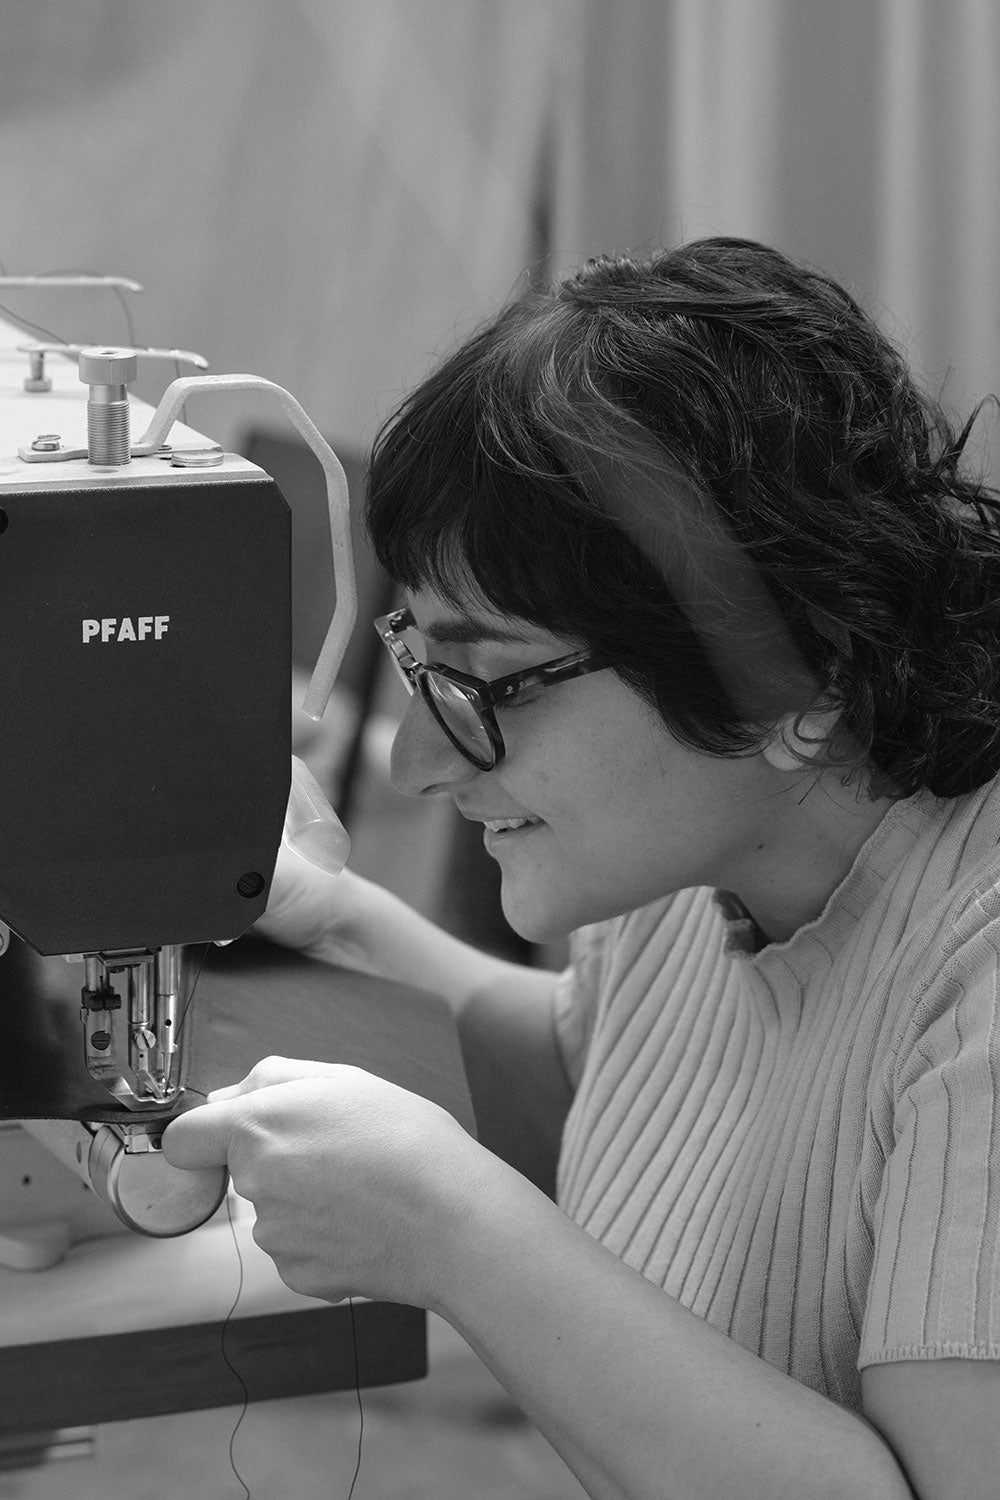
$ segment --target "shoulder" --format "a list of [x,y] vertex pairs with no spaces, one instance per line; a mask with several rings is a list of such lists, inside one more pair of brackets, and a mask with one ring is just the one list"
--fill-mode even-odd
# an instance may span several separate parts
[[903,946],[898,978],[907,994],[896,1039],[898,1056],[918,1050],[928,1054],[928,1040],[951,1036],[963,1015],[979,1029],[998,1004],[1000,963],[1000,785],[993,781],[976,792],[939,807],[913,845],[909,860],[913,885],[920,895],[913,903],[913,920]]
[[925,1360],[994,1360],[1000,1347],[1000,1305],[995,1294],[996,1265],[1000,1262],[1000,1130],[1000,870],[995,790],[990,787],[982,798],[963,799],[945,814],[924,871],[929,888],[920,920],[910,929],[897,976],[892,1036],[870,1100],[869,1122],[881,1156],[878,1198],[872,1225],[874,1257],[858,1365],[863,1366]]
[[935,1010],[957,998],[959,990],[977,974],[988,975],[996,966],[1000,926],[1000,783],[993,782],[958,799],[940,800],[926,792],[897,805],[887,817],[885,836],[878,839],[870,862],[874,871],[870,903],[858,929],[864,943],[870,946],[895,994],[895,1044],[901,1045],[906,1031],[926,1025]]
[[913,828],[913,841],[908,860],[915,874],[922,874],[929,897],[938,894],[942,899],[960,903],[1000,885],[1000,781],[1000,777],[958,798],[943,800],[924,792],[904,805],[904,820]]

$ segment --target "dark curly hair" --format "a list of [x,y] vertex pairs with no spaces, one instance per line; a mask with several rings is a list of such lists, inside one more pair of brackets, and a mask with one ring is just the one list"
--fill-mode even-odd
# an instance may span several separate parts
[[754,242],[717,237],[642,260],[601,257],[546,292],[527,291],[445,361],[384,425],[373,450],[368,477],[368,526],[376,551],[389,573],[410,589],[427,582],[455,601],[472,590],[494,607],[602,652],[686,744],[719,755],[752,753],[784,713],[836,709],[838,726],[812,762],[866,768],[873,793],[901,797],[925,787],[942,797],[973,790],[1000,770],[1000,498],[960,465],[970,422],[958,435],[940,407],[917,389],[902,356],[851,296],[827,277]]

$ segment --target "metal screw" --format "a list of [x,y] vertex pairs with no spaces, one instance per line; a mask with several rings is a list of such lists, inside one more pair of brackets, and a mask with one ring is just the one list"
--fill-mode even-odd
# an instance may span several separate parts
[[43,351],[29,351],[29,376],[24,379],[24,389],[29,392],[46,392],[52,390],[52,380],[45,375],[44,364],[45,355]]
[[54,451],[58,450],[61,444],[61,435],[57,434],[40,434],[34,440],[31,445],[32,451]]

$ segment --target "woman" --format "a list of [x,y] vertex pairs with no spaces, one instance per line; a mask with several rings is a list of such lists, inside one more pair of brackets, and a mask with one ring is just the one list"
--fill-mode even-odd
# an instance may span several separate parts
[[[380,558],[405,591],[405,607],[378,625],[414,695],[393,746],[395,784],[414,795],[450,794],[500,865],[506,918],[534,942],[573,932],[572,967],[557,976],[476,953],[352,874],[330,882],[284,860],[266,922],[272,937],[316,955],[443,992],[458,1014],[484,1145],[430,1104],[356,1070],[275,1058],[167,1131],[165,1151],[180,1166],[224,1160],[258,1212],[256,1236],[293,1288],[334,1299],[355,1291],[431,1307],[462,1331],[595,1497],[946,1497],[995,1495],[1000,1463],[1000,1023],[996,985],[1000,936],[1000,674],[1000,557],[994,496],[960,471],[961,439],[915,388],[900,357],[851,298],[828,279],[752,242],[710,239],[647,261],[600,259],[546,294],[527,292],[424,382],[382,433],[371,462],[368,523]],[[558,1160],[557,1203],[544,1193]]]

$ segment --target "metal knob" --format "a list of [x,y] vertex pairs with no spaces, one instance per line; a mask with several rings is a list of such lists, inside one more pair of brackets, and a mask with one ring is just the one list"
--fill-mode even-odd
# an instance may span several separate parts
[[125,386],[137,378],[138,360],[135,350],[110,347],[86,347],[79,352],[79,373],[81,381],[89,385],[116,386]]
[[137,356],[134,350],[110,347],[90,347],[80,350],[79,373],[81,381],[89,386],[87,411],[88,429],[88,454],[90,463],[101,466],[123,466],[131,461],[127,384],[136,379],[138,366]]
[[173,1167],[158,1150],[136,1154],[127,1151],[110,1127],[98,1127],[89,1156],[89,1179],[96,1192],[130,1228],[153,1238],[173,1237],[190,1232],[211,1217],[225,1199],[229,1179],[225,1167],[190,1170]]
[[[191,1170],[172,1167],[147,1131],[155,1124],[134,1118],[121,1127],[73,1120],[24,1120],[22,1126],[93,1190],[129,1228],[155,1238],[173,1237],[188,1233],[210,1218],[225,1200],[229,1175],[224,1167]],[[130,1150],[121,1136],[128,1132]]]

